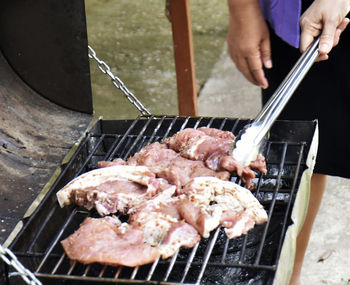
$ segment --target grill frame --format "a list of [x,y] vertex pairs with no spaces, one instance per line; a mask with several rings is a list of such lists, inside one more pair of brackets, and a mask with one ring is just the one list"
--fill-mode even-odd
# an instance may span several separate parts
[[[251,280],[259,282],[254,284],[271,284],[277,267],[286,229],[291,222],[290,215],[303,170],[306,169],[306,160],[317,122],[277,121],[271,130],[265,154],[269,171],[267,175],[258,174],[255,182],[256,186],[254,193],[257,197],[268,210],[269,220],[265,225],[257,226],[248,234],[233,241],[225,243],[224,251],[230,248],[230,243],[241,243],[242,248],[238,261],[233,264],[229,264],[212,260],[215,249],[217,239],[222,237],[222,230],[218,229],[212,233],[211,237],[206,241],[202,262],[196,261],[196,257],[203,246],[201,244],[190,250],[184,250],[192,261],[176,261],[176,256],[168,261],[157,261],[151,265],[146,265],[137,269],[130,270],[126,267],[120,270],[115,268],[115,275],[119,274],[117,279],[107,276],[108,267],[95,274],[99,265],[83,266],[77,263],[73,264],[64,274],[58,274],[61,265],[68,262],[67,257],[58,255],[59,241],[68,236],[73,228],[77,229],[83,218],[76,218],[76,215],[88,215],[92,213],[73,206],[60,209],[58,205],[55,193],[72,179],[82,173],[95,168],[98,160],[110,160],[116,157],[126,158],[136,152],[144,145],[172,135],[182,129],[190,127],[196,128],[204,126],[217,128],[231,131],[236,135],[239,131],[249,120],[222,118],[163,116],[140,116],[135,120],[109,121],[99,120],[87,133],[68,162],[61,166],[61,172],[40,204],[29,218],[23,220],[24,226],[11,243],[10,248],[24,265],[42,279],[50,278],[50,284],[58,284],[62,281],[83,284],[92,282],[130,284],[198,284],[202,282],[206,284],[212,284],[206,275],[209,267],[216,271],[224,271],[228,268],[233,268],[241,274],[247,277],[243,283]],[[277,212],[281,214],[282,224],[281,232],[273,264],[260,264],[261,257],[264,252],[265,242],[269,232],[270,222]],[[258,247],[254,262],[245,262],[244,258],[249,244],[249,238],[256,230],[262,241]],[[181,280],[173,281],[170,277],[176,264],[182,264],[184,274]],[[169,266],[162,278],[153,278],[158,266]],[[47,268],[51,259],[59,259],[49,274]],[[51,231],[56,233],[48,239],[45,233]],[[195,278],[188,278],[194,271],[199,272]],[[149,272],[143,273],[142,278],[138,277],[144,269]],[[54,225],[50,224],[51,219],[57,219]],[[232,178],[235,182],[240,183],[240,179]],[[32,237],[32,242],[28,242],[28,236]],[[131,271],[125,275],[123,270]],[[8,280],[9,285],[15,277]],[[298,157],[294,157],[299,150]],[[57,223],[61,227],[56,229]],[[69,226],[70,232],[65,230]],[[129,274],[128,278],[122,277]],[[200,268],[196,271],[195,266]]]

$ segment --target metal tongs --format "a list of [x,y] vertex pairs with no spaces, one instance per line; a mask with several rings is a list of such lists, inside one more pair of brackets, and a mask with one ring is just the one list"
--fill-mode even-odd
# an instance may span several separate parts
[[294,66],[263,108],[252,123],[248,124],[240,131],[235,140],[233,145],[232,154],[235,159],[243,165],[246,166],[256,159],[259,153],[261,153],[266,143],[268,131],[291,97],[293,93],[309,70],[319,54],[318,48],[319,40],[319,36],[307,50],[303,53]]

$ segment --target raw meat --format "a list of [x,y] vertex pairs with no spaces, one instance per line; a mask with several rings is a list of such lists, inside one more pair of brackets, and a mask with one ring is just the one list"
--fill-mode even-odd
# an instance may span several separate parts
[[179,214],[178,209],[178,199],[173,195],[176,189],[174,185],[174,188],[169,188],[158,194],[152,199],[145,201],[138,206],[134,208],[129,212],[130,216],[129,223],[132,225],[136,225],[145,232],[145,241],[153,246],[159,246],[160,255],[164,258],[171,256],[181,247],[192,247],[200,240],[200,236],[195,228],[183,220]]
[[232,133],[215,129],[216,130],[205,128],[201,128],[197,129],[187,128],[177,133],[171,137],[164,140],[164,143],[168,145],[168,147],[180,153],[181,156],[191,159],[196,160],[200,160],[205,161],[211,156],[228,154],[233,145],[234,137]]
[[222,180],[212,177],[199,177],[194,179],[182,189],[178,189],[178,199],[183,200],[179,205],[180,215],[190,224],[194,226],[203,237],[208,237],[210,232],[220,225],[224,227],[226,233],[229,238],[234,238],[246,233],[253,228],[255,224],[261,224],[267,221],[267,215],[262,206],[250,191],[232,182]]
[[85,263],[97,262],[108,265],[138,266],[152,262],[157,259],[170,257],[181,247],[194,247],[201,237],[208,238],[211,232],[218,227],[223,227],[228,238],[235,238],[246,233],[256,225],[267,221],[267,214],[263,207],[249,190],[229,181],[231,173],[239,175],[247,187],[251,187],[255,173],[251,168],[266,172],[265,158],[261,155],[248,167],[243,167],[229,154],[234,138],[233,133],[209,128],[199,129],[186,129],[177,133],[173,137],[165,139],[163,143],[156,142],[144,147],[126,161],[119,158],[113,161],[102,161],[98,163],[99,168],[86,173],[76,178],[56,194],[61,207],[73,203],[91,210],[94,206],[101,216],[118,212],[128,216],[128,223],[122,223],[114,216],[97,219],[87,218],[78,230],[62,242],[65,251],[70,259]]
[[58,201],[61,207],[74,203],[79,206],[83,206],[89,210],[95,207],[100,215],[106,215],[117,212],[126,213],[129,208],[139,203],[141,200],[150,198],[157,193],[170,186],[164,179],[157,179],[154,173],[150,171],[147,167],[141,166],[132,166],[118,165],[115,166],[97,169],[88,172],[78,177],[65,186],[64,188],[57,192]]
[[87,264],[97,262],[103,264],[115,266],[120,265],[134,267],[152,262],[157,259],[160,255],[159,249],[144,242],[144,235],[143,231],[136,227],[128,224],[122,223],[115,217],[106,217],[102,218],[87,218],[77,231],[61,242],[62,245],[68,257],[72,260]]
[[252,180],[255,176],[253,169],[258,170],[263,173],[266,173],[266,166],[264,157],[262,155],[258,156],[257,160],[245,167],[238,163],[232,155],[231,151],[235,137],[232,133],[216,129],[208,128],[201,128],[197,129],[187,128],[177,133],[171,137],[164,139],[164,143],[170,148],[176,151],[183,157],[197,161],[203,161],[207,167],[215,171],[228,171],[241,177],[246,187],[250,189],[253,187]]
[[87,218],[76,232],[61,242],[67,255],[71,260],[75,260],[87,264],[97,262],[108,265],[113,265],[136,266],[152,262],[160,257],[167,258],[172,255],[181,247],[192,247],[200,240],[200,236],[196,230],[191,225],[180,219],[172,196],[175,191],[175,185],[156,195],[153,199],[144,201],[130,211],[131,216],[128,223],[121,223],[119,219],[115,217],[106,217],[97,219]]
[[230,173],[227,171],[215,171],[207,167],[203,161],[196,161],[187,159],[181,156],[173,150],[166,147],[166,145],[155,142],[141,149],[140,151],[123,163],[122,159],[117,159],[111,162],[107,162],[103,161],[98,164],[99,167],[104,167],[114,165],[122,165],[147,166],[157,177],[166,179],[169,183],[180,187],[189,182],[192,178],[200,176],[213,176],[227,181],[230,177]]

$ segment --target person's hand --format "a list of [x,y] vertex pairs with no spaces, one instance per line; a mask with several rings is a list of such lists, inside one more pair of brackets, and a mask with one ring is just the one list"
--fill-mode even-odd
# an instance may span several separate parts
[[328,55],[332,48],[338,44],[340,36],[347,26],[349,22],[349,19],[345,17],[349,10],[350,0],[315,0],[307,10],[303,14],[300,19],[301,30],[300,49],[303,53],[310,45],[313,42],[314,38],[320,35],[320,39],[319,50],[320,54],[317,60],[328,60]]
[[263,67],[272,68],[270,41],[269,31],[262,14],[258,0],[228,0],[230,15],[227,39],[229,53],[237,68],[250,82],[263,88],[268,88],[268,82],[263,71]]

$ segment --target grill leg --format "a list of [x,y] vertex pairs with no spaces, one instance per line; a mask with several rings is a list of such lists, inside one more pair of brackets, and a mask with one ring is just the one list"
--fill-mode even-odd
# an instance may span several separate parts
[[192,35],[190,13],[189,4],[189,0],[169,0],[169,12],[172,25],[172,29],[174,50],[175,64],[177,80],[178,100],[178,105],[179,115],[194,116],[198,116],[197,103],[197,93],[194,62],[194,57]]

